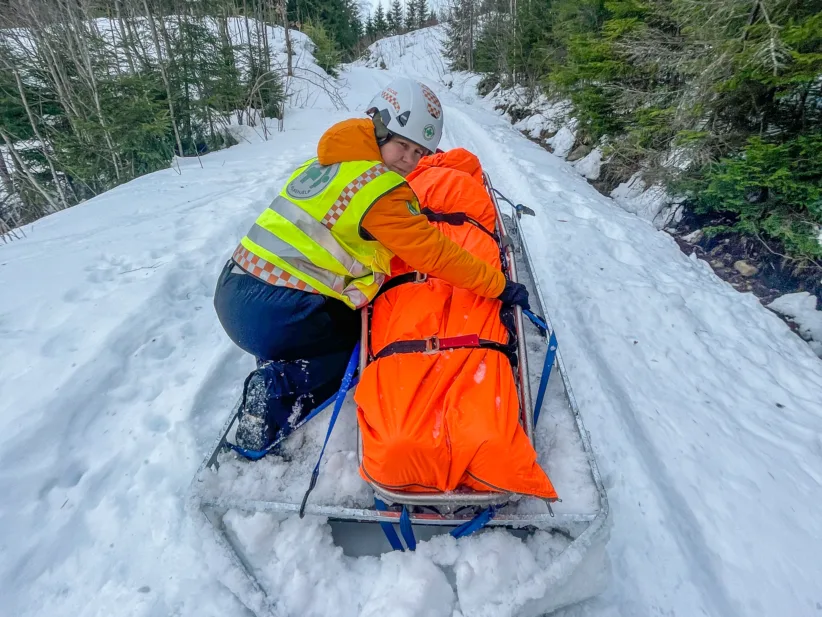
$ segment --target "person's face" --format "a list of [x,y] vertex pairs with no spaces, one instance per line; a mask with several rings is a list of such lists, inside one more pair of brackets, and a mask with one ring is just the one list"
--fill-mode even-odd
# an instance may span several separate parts
[[405,177],[416,167],[419,161],[427,152],[424,148],[416,144],[401,137],[394,135],[391,139],[380,147],[380,150],[383,161],[389,169]]

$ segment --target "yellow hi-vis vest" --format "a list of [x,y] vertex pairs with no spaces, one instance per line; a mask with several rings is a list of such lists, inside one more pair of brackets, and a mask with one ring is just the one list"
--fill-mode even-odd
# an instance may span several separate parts
[[353,308],[361,308],[373,299],[390,271],[391,252],[378,242],[363,239],[360,235],[361,221],[371,206],[381,197],[405,182],[403,176],[391,171],[381,161],[356,161],[323,166],[315,159],[310,159],[296,170],[280,193],[260,216],[235,251],[233,259],[245,271],[269,283],[322,294],[341,300]]

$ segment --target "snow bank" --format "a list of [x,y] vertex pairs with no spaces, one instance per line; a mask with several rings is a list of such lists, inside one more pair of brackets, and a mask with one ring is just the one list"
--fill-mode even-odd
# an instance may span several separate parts
[[601,172],[602,158],[602,150],[598,147],[593,149],[590,153],[581,159],[573,163],[574,168],[582,175],[589,180],[597,180],[599,177]]
[[413,31],[406,34],[384,38],[370,45],[361,59],[352,65],[378,69],[394,69],[401,65],[410,71],[410,76],[420,76],[442,84],[450,74],[447,63],[441,52],[442,44],[445,38],[445,30],[443,26],[434,26]]
[[822,357],[822,311],[817,310],[817,297],[807,292],[799,292],[780,296],[767,306],[776,312],[789,318],[799,326],[800,335],[806,340],[817,355]]
[[547,140],[549,144],[552,148],[555,155],[563,159],[567,157],[574,145],[576,140],[575,132],[569,126],[563,126],[553,137]]
[[656,184],[648,186],[641,171],[634,173],[628,181],[620,184],[610,193],[611,198],[620,206],[627,211],[636,215],[641,218],[654,224],[657,229],[663,229],[671,223],[676,223],[681,220],[682,210],[678,207],[682,199],[671,196],[663,186]]

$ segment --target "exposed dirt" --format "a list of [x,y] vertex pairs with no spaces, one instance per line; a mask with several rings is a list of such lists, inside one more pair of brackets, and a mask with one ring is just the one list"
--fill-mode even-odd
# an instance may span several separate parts
[[[812,266],[801,267],[796,261],[788,260],[777,254],[779,248],[767,247],[759,240],[737,233],[726,233],[711,237],[705,236],[690,242],[685,236],[704,227],[728,222],[716,216],[697,215],[686,210],[684,217],[672,234],[684,252],[690,253],[696,250],[697,256],[709,263],[718,276],[742,292],[750,292],[757,296],[763,304],[768,304],[780,295],[802,291],[807,291],[819,297],[822,293],[822,271]],[[735,265],[741,261],[756,268],[756,274],[744,276]]]

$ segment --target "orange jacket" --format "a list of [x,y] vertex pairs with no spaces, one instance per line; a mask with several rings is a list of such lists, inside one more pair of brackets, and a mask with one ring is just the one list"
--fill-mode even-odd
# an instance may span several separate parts
[[[411,214],[408,204],[418,201],[408,184],[404,184],[377,200],[364,217],[361,225],[363,230],[415,270],[428,274],[484,297],[496,298],[503,290],[505,283],[504,275],[484,261],[464,250],[429,223],[425,216]],[[332,126],[323,136],[318,145],[318,158],[321,165],[362,160],[382,160],[370,119],[351,119]]]

